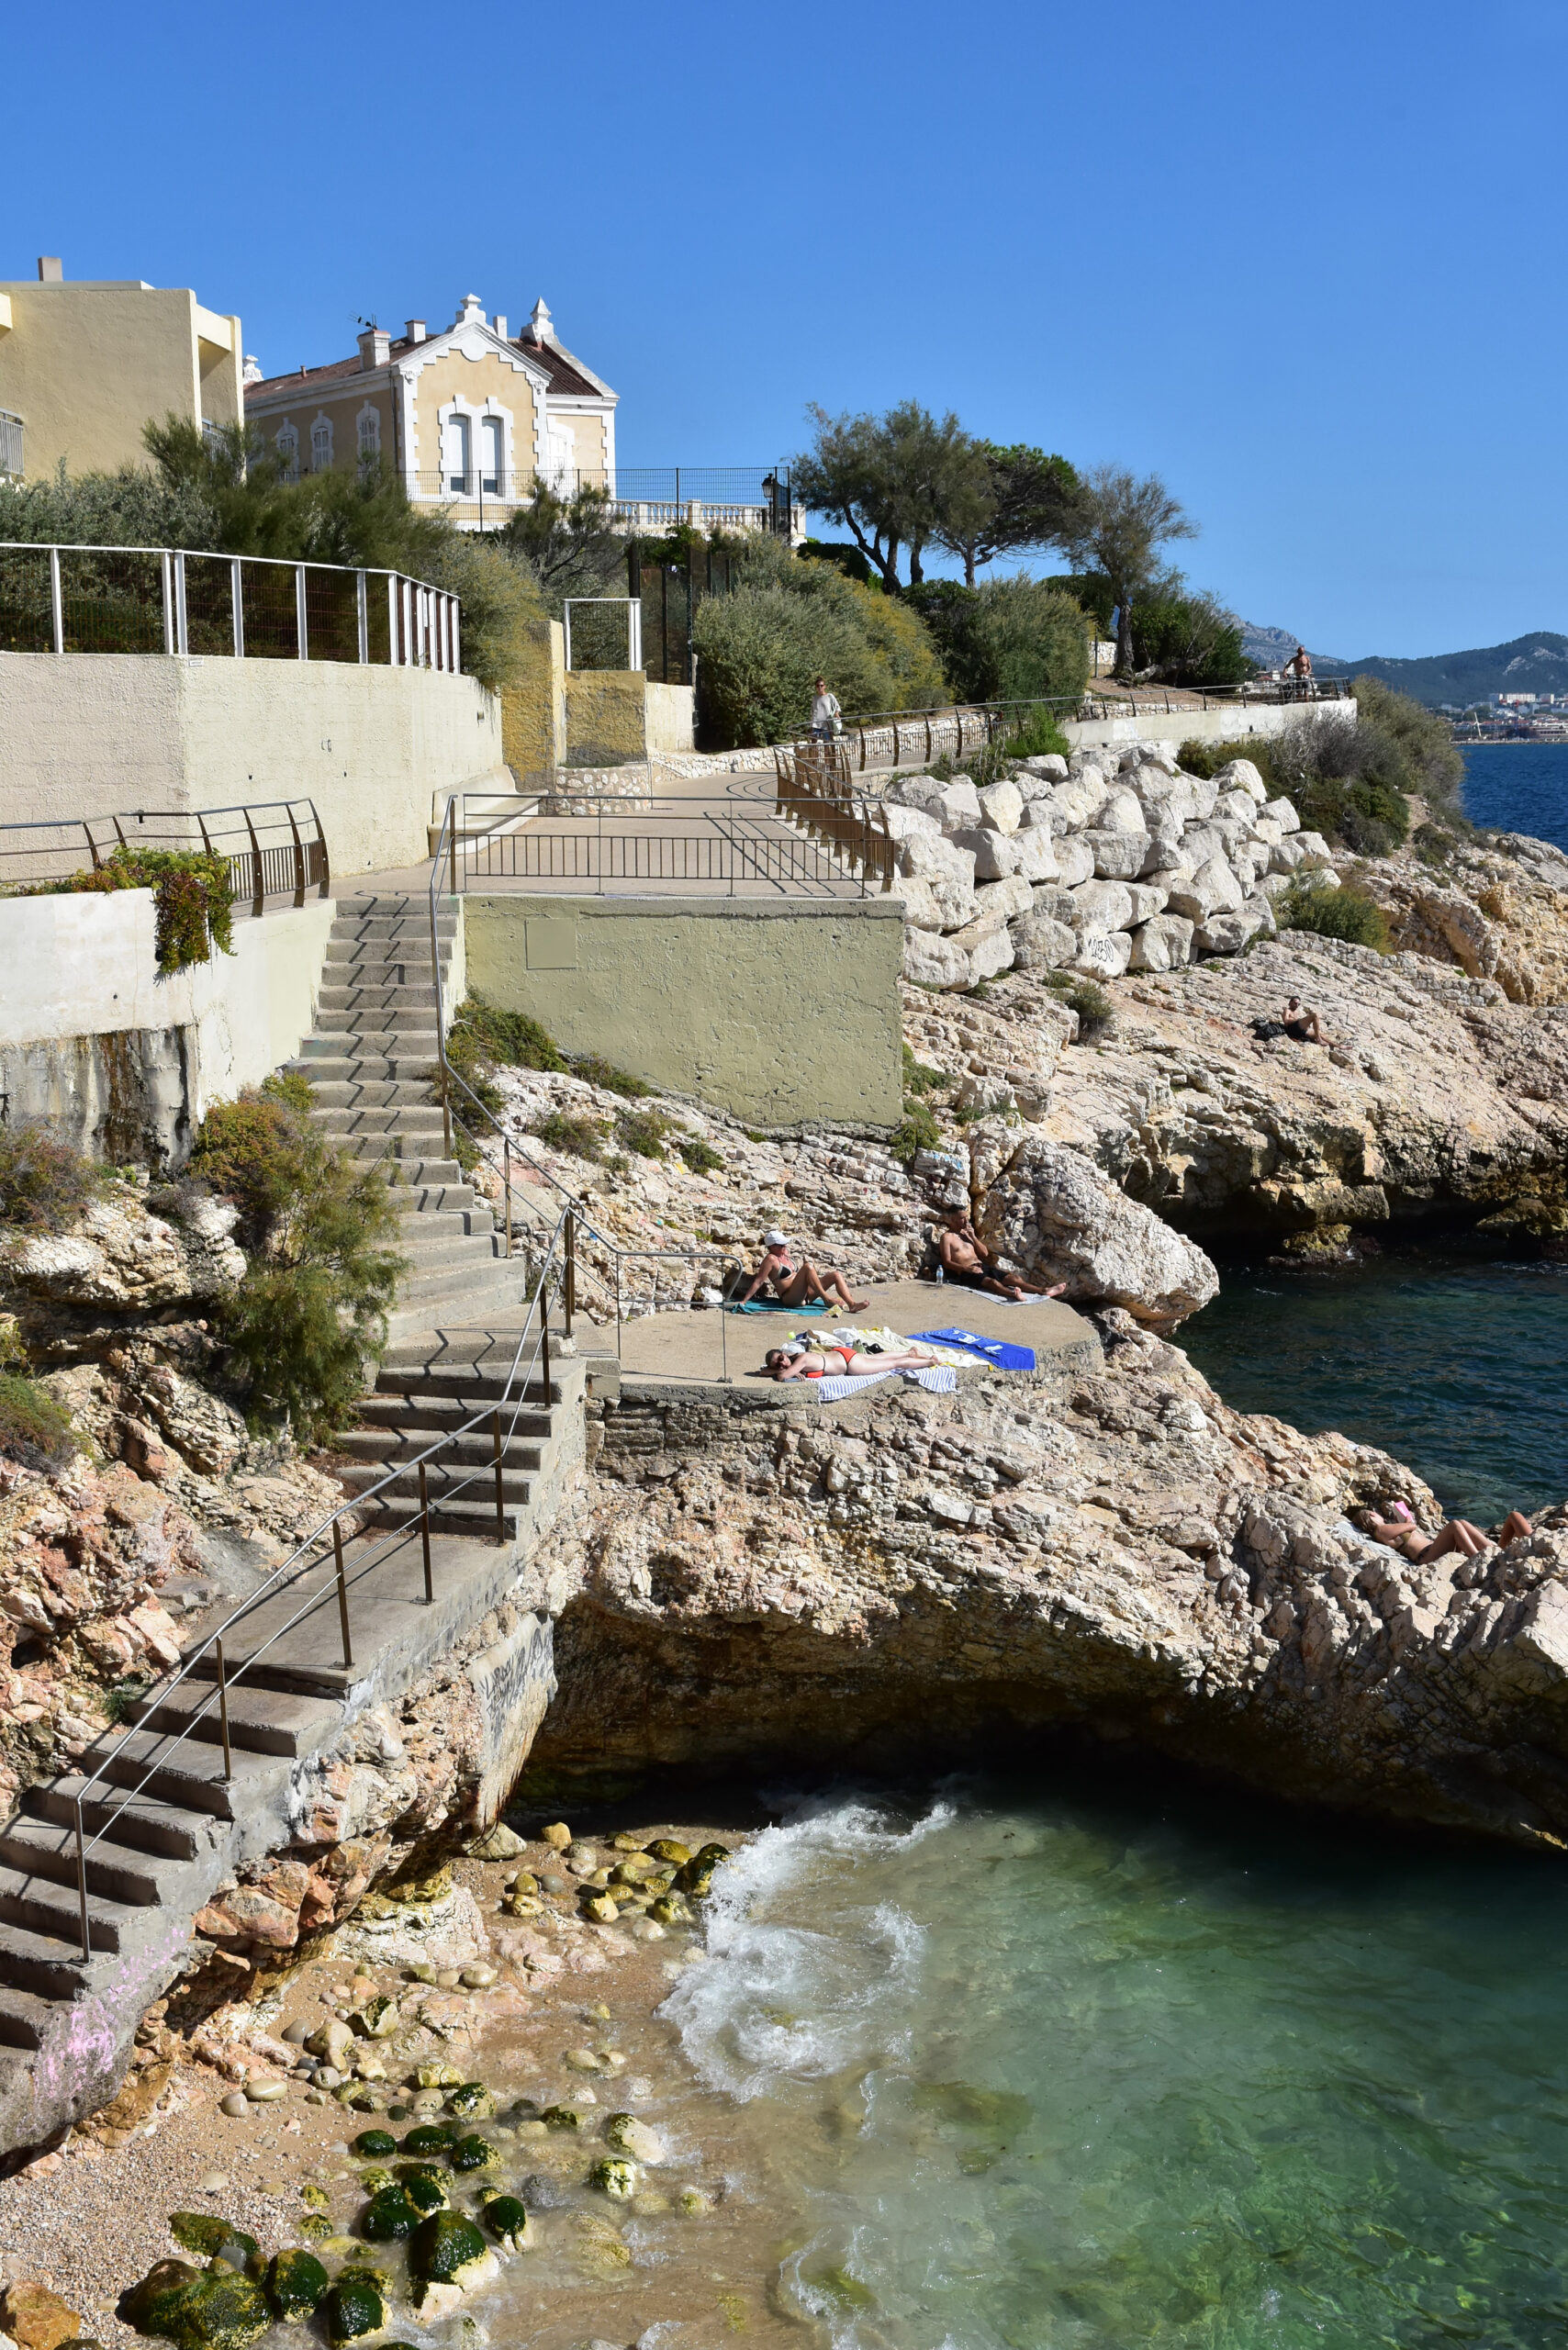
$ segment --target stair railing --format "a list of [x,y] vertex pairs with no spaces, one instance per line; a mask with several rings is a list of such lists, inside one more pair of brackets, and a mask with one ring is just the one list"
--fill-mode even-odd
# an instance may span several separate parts
[[[490,1438],[493,1458],[445,1489],[436,1507],[458,1498],[470,1488],[493,1483],[498,1539],[505,1543],[504,1457],[524,1412],[533,1404],[536,1375],[546,1409],[552,1399],[548,1300],[551,1270],[565,1253],[570,1209],[564,1209],[551,1233],[498,1403],[488,1404],[414,1455],[399,1460],[379,1479],[322,1519],[267,1578],[193,1650],[155,1696],[150,1691],[141,1707],[147,1717],[162,1709],[209,1656],[216,1682],[212,1696],[179,1728],[160,1734],[167,1741],[133,1785],[126,1787],[90,1839],[86,1832],[86,1810],[96,1791],[104,1787],[113,1756],[107,1754],[73,1797],[77,1880],[83,1962],[90,1964],[92,1950],[88,1878],[90,1856],[216,1706],[224,1757],[224,1783],[232,1779],[228,1703],[234,1691],[290,1631],[336,1596],[345,1671],[353,1665],[348,1610],[349,1577],[343,1550],[345,1521],[411,1472],[419,1474],[420,1508],[413,1523],[395,1529],[354,1566],[356,1584],[418,1538],[422,1544],[425,1605],[434,1604],[427,1471],[439,1456],[481,1431]],[[329,1586],[309,1595],[239,1667],[225,1663],[225,1640],[261,1606],[330,1558],[334,1571]]]
[[[442,1102],[445,1156],[452,1158],[454,1129],[459,1131],[500,1182],[503,1193],[507,1255],[511,1253],[513,1218],[512,1155],[516,1154],[565,1203],[557,1230],[565,1226],[563,1301],[566,1336],[573,1336],[577,1280],[585,1268],[599,1287],[607,1311],[614,1311],[618,1360],[621,1354],[623,1320],[622,1262],[654,1260],[723,1266],[722,1251],[627,1249],[601,1231],[593,1222],[581,1196],[571,1192],[546,1166],[519,1144],[446,1055],[447,1026],[442,975],[438,918],[441,897],[456,894],[442,887],[443,871],[450,877],[459,848],[455,796],[447,802],[433,859],[429,893],[431,964],[435,992],[439,1090]],[[614,1260],[614,1286],[578,1251],[578,1234],[588,1234]],[[500,1145],[500,1161],[452,1106],[455,1091]],[[727,1316],[720,1313],[722,1383],[732,1383],[727,1362]]]

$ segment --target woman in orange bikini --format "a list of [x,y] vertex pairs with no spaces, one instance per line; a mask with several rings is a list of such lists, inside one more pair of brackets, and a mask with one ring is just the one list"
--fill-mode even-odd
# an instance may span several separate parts
[[844,1344],[805,1345],[798,1340],[790,1346],[768,1350],[763,1366],[778,1381],[863,1375],[886,1371],[932,1368],[936,1359],[928,1350],[913,1348],[897,1352],[864,1352]]

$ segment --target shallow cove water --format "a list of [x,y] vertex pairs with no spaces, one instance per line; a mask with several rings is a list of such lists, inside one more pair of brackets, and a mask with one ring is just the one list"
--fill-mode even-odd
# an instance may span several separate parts
[[922,1801],[819,1797],[749,1844],[722,1880],[705,1964],[683,1975],[665,2009],[702,2076],[743,2102],[742,2136],[766,2151],[769,2202],[800,2211],[769,2298],[819,2322],[840,2350],[1122,2350],[1137,2342],[1213,2350],[1251,2345],[1559,2344],[1568,2315],[1568,1877],[1520,1855],[1428,1850],[1211,1796],[1171,1798],[1167,1773],[1143,1785],[958,1783]]

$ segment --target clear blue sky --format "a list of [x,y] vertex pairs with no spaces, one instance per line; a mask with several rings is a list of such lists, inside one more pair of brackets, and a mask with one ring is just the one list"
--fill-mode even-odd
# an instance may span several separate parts
[[1568,446],[1561,246],[1568,14],[1561,0],[1383,0],[1272,11],[1239,5],[932,4],[623,5],[449,10],[407,5],[276,10],[86,4],[10,11],[0,176],[0,276],[30,275],[39,252],[62,253],[67,276],[147,277],[242,315],[247,345],[270,371],[344,353],[360,313],[448,320],[467,289],[520,322],[543,291],[564,339],[621,391],[620,453],[624,464],[769,462],[801,445],[804,404],[878,408],[911,394],[988,435],[1159,472],[1204,526],[1183,565],[1250,620],[1297,629],[1320,652],[1425,654],[1568,625],[1562,519]]

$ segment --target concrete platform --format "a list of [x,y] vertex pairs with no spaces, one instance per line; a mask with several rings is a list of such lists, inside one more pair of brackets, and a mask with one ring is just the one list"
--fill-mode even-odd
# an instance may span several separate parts
[[[725,1379],[767,1388],[777,1384],[760,1369],[765,1352],[796,1328],[820,1327],[827,1334],[836,1326],[824,1315],[743,1315],[712,1311],[645,1316],[622,1325],[619,1362],[623,1377],[673,1383],[710,1383]],[[1087,1347],[1099,1358],[1099,1337],[1082,1315],[1057,1300],[1014,1304],[956,1284],[913,1281],[868,1285],[860,1292],[871,1301],[864,1310],[836,1316],[837,1323],[886,1326],[904,1335],[935,1327],[958,1326],[1034,1348],[1040,1368],[1051,1358],[1067,1359]],[[613,1352],[616,1334],[582,1324],[577,1334],[580,1352],[597,1355]]]

